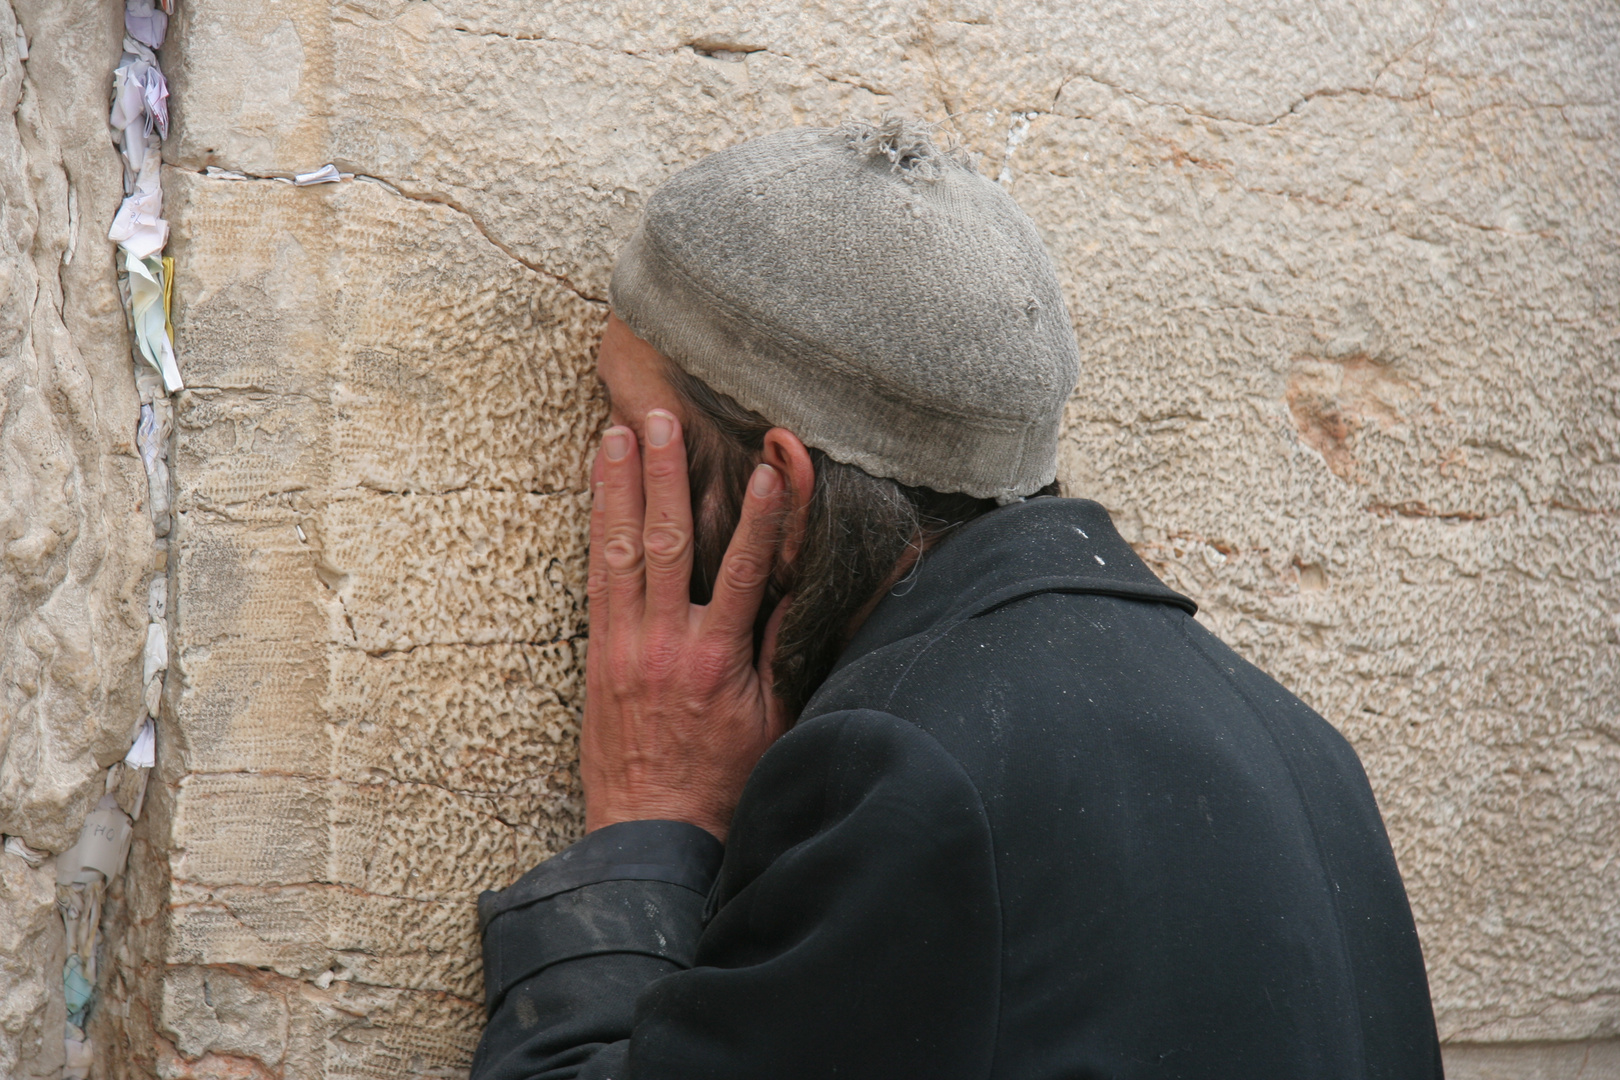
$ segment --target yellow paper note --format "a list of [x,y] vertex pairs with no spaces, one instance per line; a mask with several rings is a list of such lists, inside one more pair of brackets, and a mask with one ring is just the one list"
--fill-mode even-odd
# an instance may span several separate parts
[[172,347],[175,341],[175,333],[172,321],[172,308],[174,265],[174,258],[165,255],[162,259],[163,279],[163,310],[165,327],[168,338]]

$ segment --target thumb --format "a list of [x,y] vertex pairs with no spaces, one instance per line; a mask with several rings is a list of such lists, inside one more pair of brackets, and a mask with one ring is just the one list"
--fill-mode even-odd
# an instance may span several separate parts
[[786,707],[774,693],[774,662],[780,627],[793,598],[791,593],[783,597],[772,613],[766,624],[762,639],[757,668],[765,703],[767,736],[772,741],[784,734],[792,718],[788,716]]

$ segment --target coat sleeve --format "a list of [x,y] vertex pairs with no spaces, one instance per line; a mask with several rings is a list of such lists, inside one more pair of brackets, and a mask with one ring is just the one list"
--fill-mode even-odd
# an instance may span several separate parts
[[[642,891],[669,885],[651,880],[594,883],[526,905],[513,930],[522,941],[570,941],[592,927],[599,951],[527,945],[542,956],[571,954],[520,978],[488,982],[492,1015],[474,1069],[475,1080],[581,1077],[672,1080],[690,1077],[982,1077],[990,1071],[1000,1000],[1000,922],[990,830],[975,787],[953,758],[921,729],[887,714],[863,710],[830,714],[803,722],[767,753],[746,786],[708,907],[685,905],[656,927]],[[491,933],[485,929],[486,964],[515,974],[533,965],[491,957]],[[689,956],[655,954],[660,932],[665,943],[691,942]]]

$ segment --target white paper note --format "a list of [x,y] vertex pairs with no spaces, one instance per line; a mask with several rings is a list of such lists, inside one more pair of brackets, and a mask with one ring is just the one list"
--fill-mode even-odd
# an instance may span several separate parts
[[20,836],[9,836],[5,839],[4,852],[21,858],[31,867],[37,868],[44,860],[48,856],[48,852],[37,850],[28,845]]
[[[161,158],[156,152],[150,152],[142,159],[133,190],[122,202],[109,230],[108,239],[118,244],[127,254],[126,262],[144,260],[160,251],[166,243],[169,229],[168,224],[162,217],[162,194],[160,182]],[[161,325],[161,303],[158,310]],[[161,286],[157,298],[161,301]]]
[[154,49],[161,47],[165,38],[168,19],[167,14],[151,0],[127,0],[125,14],[125,28],[127,33],[138,41]]
[[312,172],[295,175],[294,182],[297,186],[308,186],[329,183],[337,183],[343,180],[352,179],[353,174],[340,173],[333,164],[328,164]]
[[155,674],[166,670],[167,660],[166,626],[160,622],[149,623],[143,658],[143,685],[150,683]]
[[81,870],[94,870],[110,881],[122,872],[127,855],[131,833],[131,821],[110,796],[104,796],[99,807],[88,816],[74,850]]
[[155,724],[149,716],[142,726],[124,760],[125,764],[138,768],[152,768],[155,763]]
[[166,390],[173,394],[183,386],[165,324],[162,300],[162,263],[156,258],[140,259],[126,251],[125,266],[128,271],[131,315],[135,326],[137,344],[143,357],[162,374]]

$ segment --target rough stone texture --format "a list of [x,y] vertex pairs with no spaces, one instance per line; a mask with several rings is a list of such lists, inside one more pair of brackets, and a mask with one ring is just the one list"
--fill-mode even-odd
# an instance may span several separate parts
[[[140,654],[147,620],[145,576],[153,559],[153,533],[144,507],[147,480],[133,445],[139,408],[107,231],[122,195],[120,164],[108,137],[106,102],[122,34],[120,10],[105,4],[12,0],[0,7],[0,833],[19,836],[36,849],[59,853],[75,841],[84,816],[102,792],[102,769],[123,755],[140,715]],[[32,870],[17,855],[0,855],[0,1077],[59,1075],[62,1062],[62,923],[55,910],[54,860]],[[19,30],[28,44],[28,60],[20,59]]]
[[[585,442],[602,417],[588,371],[612,254],[658,180],[707,152],[776,127],[900,109],[945,123],[1036,217],[1064,279],[1087,363],[1069,411],[1063,477],[1110,507],[1133,543],[1226,639],[1302,694],[1356,742],[1378,791],[1415,906],[1453,1073],[1476,1078],[1601,1076],[1620,1042],[1620,641],[1620,10],[1605,2],[1060,3],[586,4],[505,0],[182,0],[163,59],[176,93],[164,184],[175,231],[181,364],[191,388],[177,403],[174,653],[157,778],[107,924],[114,969],[97,1030],[115,1076],[405,1077],[463,1072],[481,1020],[471,899],[574,836]],[[69,504],[135,515],[139,465],[82,450],[27,461],[118,460],[125,497],[83,471]],[[330,162],[362,178],[319,189],[199,177],[210,163],[265,178]],[[38,913],[37,889],[7,877],[0,903]],[[105,68],[73,102],[102,124]],[[111,296],[93,333],[124,346]],[[6,213],[39,197],[8,179]],[[40,414],[72,431],[71,397]],[[74,683],[97,717],[110,690]],[[25,247],[14,273],[50,284]],[[87,554],[94,513],[71,510]]]
[[578,831],[574,755],[583,618],[582,495],[587,440],[602,418],[589,352],[604,312],[500,251],[463,213],[364,181],[306,190],[268,181],[218,181],[166,168],[187,383],[176,409],[176,604],[170,609],[179,680],[161,736],[163,793],[149,812],[154,861],[134,868],[123,911],[128,957],[112,996],[134,1007],[110,1034],[133,1075],[395,1076],[464,1068],[478,1031],[481,989],[472,903],[480,889],[504,884]]

